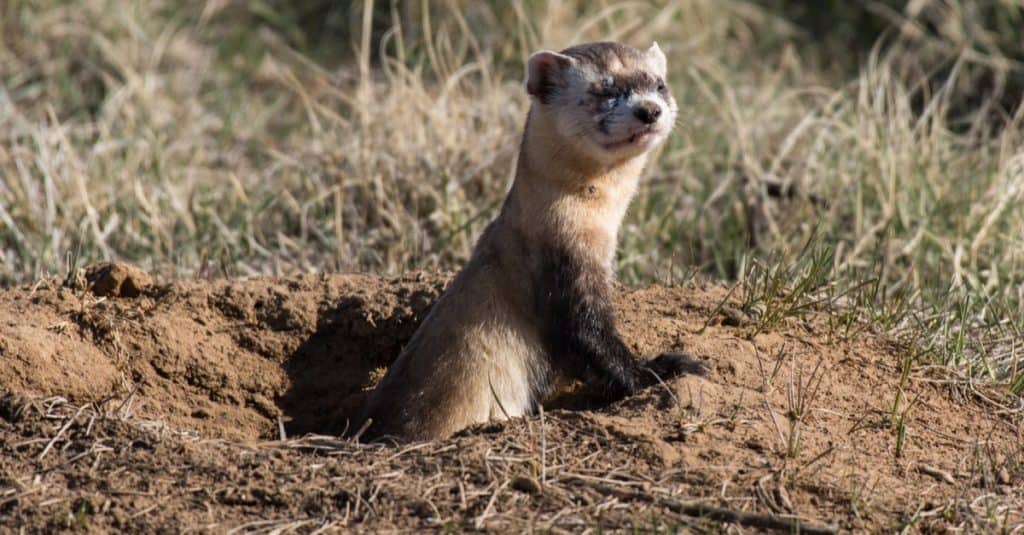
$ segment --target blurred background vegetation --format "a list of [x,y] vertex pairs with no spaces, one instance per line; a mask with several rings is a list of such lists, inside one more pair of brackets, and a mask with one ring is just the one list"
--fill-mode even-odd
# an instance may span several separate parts
[[510,180],[527,99],[521,88],[523,62],[531,51],[606,38],[643,46],[656,39],[669,56],[671,86],[680,105],[681,125],[652,166],[627,219],[618,264],[624,282],[684,283],[704,279],[739,281],[748,292],[747,304],[785,297],[829,304],[837,318],[851,318],[913,338],[924,353],[966,375],[1024,386],[1017,367],[1024,313],[1024,0],[633,0],[469,1],[6,0],[0,6],[0,282],[22,283],[98,259],[123,258],[166,276],[226,276],[355,270],[394,274],[411,269],[455,269],[467,258],[475,238],[496,211]]

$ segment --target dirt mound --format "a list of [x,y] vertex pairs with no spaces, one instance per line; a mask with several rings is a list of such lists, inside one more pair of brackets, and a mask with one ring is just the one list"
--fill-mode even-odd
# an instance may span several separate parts
[[[0,385],[13,390],[90,401],[132,395],[134,411],[162,419],[175,428],[192,429],[202,435],[233,439],[253,439],[277,436],[277,418],[284,420],[290,433],[339,432],[353,409],[359,406],[364,390],[372,384],[372,373],[393,360],[445,283],[445,278],[419,275],[386,280],[356,275],[339,277],[308,276],[283,279],[175,283],[148,287],[134,298],[107,298],[96,295],[126,295],[101,279],[78,290],[66,288],[57,280],[45,281],[28,290],[13,290],[0,295],[0,356],[10,364],[0,369]],[[111,270],[86,270],[91,273],[129,272],[122,268]]]
[[625,340],[640,354],[686,349],[709,365],[707,377],[684,377],[608,407],[595,407],[569,393],[549,404],[545,415],[467,430],[450,440],[400,447],[356,445],[327,436],[339,434],[388,364],[395,358],[448,279],[423,273],[393,278],[349,275],[178,282],[158,286],[130,273],[110,290],[93,282],[71,289],[54,280],[0,292],[0,484],[0,524],[30,527],[153,530],[193,526],[211,529],[280,530],[420,528],[544,529],[710,527],[723,520],[757,528],[890,529],[905,525],[997,530],[1020,524],[1024,463],[1019,416],[991,405],[985,392],[956,390],[920,370],[902,376],[906,351],[876,335],[843,340],[824,317],[812,313],[759,333],[727,306],[728,293],[720,286],[621,290],[615,300]]

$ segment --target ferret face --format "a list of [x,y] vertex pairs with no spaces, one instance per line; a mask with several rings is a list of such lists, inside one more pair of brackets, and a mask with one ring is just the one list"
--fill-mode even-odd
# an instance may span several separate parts
[[593,43],[571,47],[559,53],[544,51],[531,55],[527,70],[527,89],[535,102],[535,108],[553,116],[558,139],[602,164],[613,164],[642,154],[663,141],[673,127],[677,113],[676,104],[665,81],[666,59],[656,42],[645,52],[617,43]]

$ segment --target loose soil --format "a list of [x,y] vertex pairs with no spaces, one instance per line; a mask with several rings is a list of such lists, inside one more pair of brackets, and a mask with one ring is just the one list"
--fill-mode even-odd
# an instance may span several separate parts
[[773,528],[808,531],[887,531],[896,529],[992,531],[1024,529],[1024,456],[1021,418],[996,400],[1000,393],[959,383],[919,365],[901,382],[901,368],[911,351],[867,329],[849,340],[819,312],[764,328],[734,309],[736,298],[720,286],[622,288],[615,297],[621,332],[637,354],[651,355],[670,350],[687,350],[707,364],[708,375],[680,377],[607,407],[570,390],[548,403],[543,415],[474,427],[448,440],[403,445],[357,444],[338,438],[374,384],[407,341],[447,281],[447,276],[421,273],[392,278],[346,275],[155,283],[131,266],[96,266],[67,281],[49,280],[0,292],[0,530],[285,532],[447,529],[500,531],[534,529],[551,531],[683,529],[744,532]]

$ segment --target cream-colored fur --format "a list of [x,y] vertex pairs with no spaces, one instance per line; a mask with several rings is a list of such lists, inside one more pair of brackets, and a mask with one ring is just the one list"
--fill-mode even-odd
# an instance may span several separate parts
[[[558,243],[598,260],[600,275],[610,282],[619,226],[636,188],[650,148],[616,161],[593,157],[591,146],[564,136],[567,126],[580,118],[547,112],[535,105],[528,116],[515,179],[501,213],[480,238],[473,256],[440,299],[369,400],[364,416],[373,420],[373,436],[390,435],[406,439],[428,439],[444,437],[473,424],[527,414],[545,397],[557,374],[543,347],[535,284],[541,265],[535,243]],[[572,83],[583,84],[586,78],[604,74],[579,69]],[[624,65],[619,61],[616,69],[647,68],[651,65]]]

